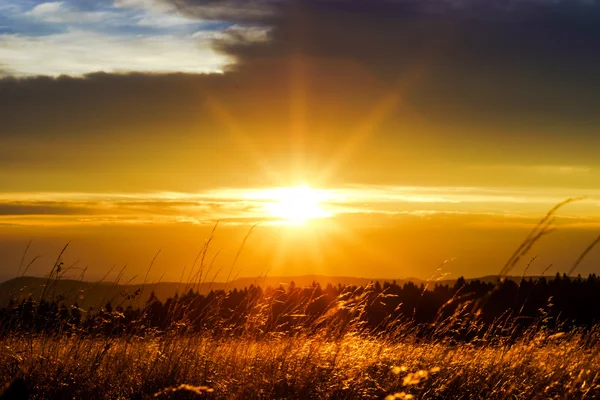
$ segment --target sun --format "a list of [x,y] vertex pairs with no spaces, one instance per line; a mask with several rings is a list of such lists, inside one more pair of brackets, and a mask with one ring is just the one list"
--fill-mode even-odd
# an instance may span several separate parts
[[322,207],[326,197],[319,192],[319,191],[306,186],[297,186],[299,187],[273,189],[269,195],[269,200],[265,207],[269,216],[286,221],[290,224],[301,225],[312,219],[329,217],[329,213]]

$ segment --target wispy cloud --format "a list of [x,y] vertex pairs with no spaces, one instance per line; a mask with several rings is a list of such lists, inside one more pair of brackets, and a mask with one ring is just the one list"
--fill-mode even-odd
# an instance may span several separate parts
[[70,24],[75,23],[79,24],[92,23],[96,23],[109,20],[118,17],[117,13],[109,11],[98,11],[100,10],[89,11],[72,8],[66,3],[62,1],[48,2],[39,4],[35,6],[30,10],[24,13],[24,16],[43,22],[62,24]]
[[592,167],[584,165],[492,165],[480,166],[474,165],[469,167],[471,169],[482,169],[495,172],[493,173],[512,173],[544,175],[567,176],[582,176],[589,175],[595,171]]
[[[278,189],[242,189],[230,188],[197,193],[178,193],[174,192],[117,194],[71,193],[0,193],[0,222],[34,224],[38,215],[40,224],[46,224],[54,218],[55,223],[83,224],[102,223],[137,223],[144,222],[209,224],[218,221],[237,223],[276,222],[281,219],[269,213],[272,204],[280,201]],[[555,204],[569,196],[556,190],[535,190],[500,188],[414,187],[369,186],[365,185],[315,191],[328,218],[348,218],[359,215],[378,215],[382,218],[405,217],[431,218],[437,216],[451,216],[456,218],[477,215],[497,222],[499,218],[516,220],[537,218]],[[561,214],[573,218],[572,223],[584,224],[597,223],[600,218],[600,190],[587,192],[589,196],[586,201],[572,205]],[[362,219],[361,223],[370,223]]]

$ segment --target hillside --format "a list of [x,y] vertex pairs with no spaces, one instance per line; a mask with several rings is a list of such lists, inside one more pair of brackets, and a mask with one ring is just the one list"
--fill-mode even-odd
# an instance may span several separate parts
[[[310,286],[314,281],[324,287],[328,284],[337,285],[365,285],[375,281],[383,282],[392,280],[379,279],[314,275],[305,276],[288,276],[253,278],[239,278],[227,284],[223,282],[203,283],[199,285],[191,285],[183,283],[169,282],[127,285],[108,282],[91,282],[72,280],[49,281],[45,278],[31,277],[19,277],[0,283],[0,305],[6,305],[11,299],[24,299],[30,297],[38,300],[44,293],[44,287],[48,284],[45,294],[45,299],[64,299],[64,303],[71,304],[77,302],[80,307],[84,308],[101,306],[109,301],[114,304],[126,306],[132,304],[144,303],[152,292],[163,301],[177,293],[183,293],[193,289],[205,294],[211,290],[234,289],[243,289],[252,285],[264,287],[277,287],[281,285],[285,286],[293,282],[298,287]],[[396,282],[401,285],[409,281],[419,285],[427,282],[416,278],[408,279],[397,279]],[[498,276],[486,276],[478,279],[485,282],[494,282],[498,280]],[[454,285],[455,279],[449,279],[435,283],[443,285]],[[507,278],[520,281],[521,277],[509,277]],[[134,297],[137,292],[139,296]],[[470,281],[476,279],[466,279]]]

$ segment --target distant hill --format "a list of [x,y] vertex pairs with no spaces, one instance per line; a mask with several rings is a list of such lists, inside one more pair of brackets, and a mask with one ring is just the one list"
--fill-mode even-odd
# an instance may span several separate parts
[[[222,282],[204,283],[197,285],[171,282],[127,285],[105,282],[100,283],[72,280],[49,281],[45,278],[27,277],[19,277],[0,283],[0,305],[6,305],[12,299],[25,299],[29,297],[36,299],[40,299],[45,290],[45,299],[60,299],[68,304],[78,303],[81,308],[98,307],[109,301],[114,305],[121,305],[125,306],[143,304],[152,292],[163,301],[177,293],[182,294],[192,289],[205,293],[211,290],[234,289],[242,289],[251,285],[260,286],[264,288],[271,287],[288,286],[292,281],[298,287],[306,287],[317,281],[322,287],[328,284],[337,285],[366,285],[375,281],[384,282],[392,279],[382,279],[312,275],[305,276],[290,276],[251,278],[239,278],[227,284]],[[426,281],[415,278],[395,279],[397,284],[402,285],[410,281],[418,285],[425,284]],[[487,282],[496,282],[499,277],[491,275],[476,279]],[[453,285],[456,280],[450,279],[431,283],[432,288],[435,284],[448,285]],[[506,277],[518,282],[522,277]],[[138,296],[134,294],[141,291]]]
[[[182,293],[192,288],[184,284],[174,283],[160,283],[141,285],[123,285],[107,282],[99,283],[71,280],[48,281],[46,278],[22,277],[0,283],[0,304],[5,305],[12,299],[21,299],[32,298],[38,300],[43,296],[47,299],[60,299],[69,304],[77,303],[81,308],[98,307],[109,301],[114,305],[120,305],[127,306],[145,302],[150,294],[154,291],[161,301],[178,293]],[[223,289],[226,285],[217,283],[210,288],[208,284],[202,285],[200,289],[203,293],[213,289]],[[143,288],[143,290],[137,297],[133,296]],[[193,288],[198,291],[198,286]]]
[[[0,305],[6,305],[11,299],[25,299],[29,297],[40,299],[45,290],[45,299],[51,299],[64,298],[64,302],[71,304],[76,302],[83,308],[100,306],[110,300],[114,305],[121,304],[126,305],[145,302],[152,291],[159,299],[164,300],[178,293],[183,294],[191,289],[207,294],[210,290],[235,289],[243,289],[252,285],[264,287],[276,287],[289,285],[292,281],[298,287],[310,286],[314,281],[325,287],[327,284],[358,285],[365,285],[378,279],[343,277],[332,277],[316,275],[308,275],[306,276],[271,277],[253,278],[239,278],[227,284],[223,282],[207,282],[197,285],[170,282],[127,285],[118,284],[107,282],[100,283],[72,280],[49,281],[45,278],[29,277],[23,277],[11,279],[0,284]],[[143,292],[132,301],[131,297],[143,287]],[[409,280],[420,285],[422,281],[414,279]],[[408,281],[400,279],[395,282],[402,284]],[[48,288],[44,289],[48,283]]]

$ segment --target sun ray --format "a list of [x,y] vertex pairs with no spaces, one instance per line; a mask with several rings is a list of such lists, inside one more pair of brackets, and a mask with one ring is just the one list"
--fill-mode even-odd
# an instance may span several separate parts
[[244,129],[237,123],[235,118],[223,104],[213,95],[205,97],[205,103],[212,112],[216,119],[226,128],[228,133],[234,138],[237,145],[242,146],[246,154],[251,154],[255,162],[261,166],[263,172],[271,182],[276,182],[281,181],[282,177],[277,173],[277,169],[271,166],[267,160],[260,152],[255,144],[246,133]]
[[290,96],[290,143],[292,154],[292,159],[291,171],[296,179],[301,178],[298,176],[303,171],[305,162],[305,138],[307,127],[307,122],[308,82],[306,78],[306,69],[305,60],[299,55],[293,55],[291,59]]
[[403,101],[403,94],[418,85],[426,76],[428,71],[443,51],[450,46],[451,34],[443,38],[422,50],[422,54],[408,71],[403,74],[392,87],[392,89],[379,100],[367,114],[365,118],[349,136],[336,155],[331,158],[322,179],[329,180],[341,169],[343,165],[385,120],[394,109],[398,109],[415,121],[426,122],[426,120],[419,112]]

